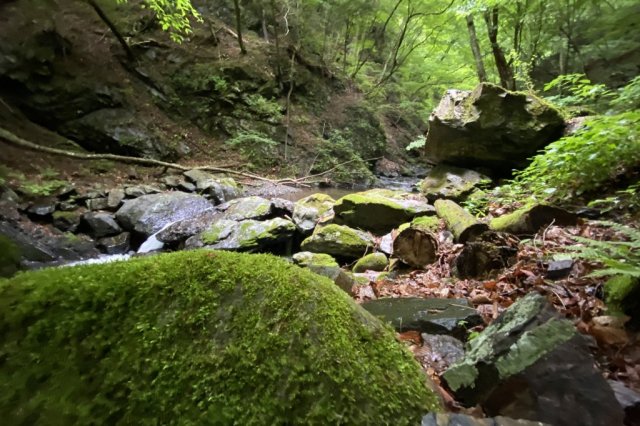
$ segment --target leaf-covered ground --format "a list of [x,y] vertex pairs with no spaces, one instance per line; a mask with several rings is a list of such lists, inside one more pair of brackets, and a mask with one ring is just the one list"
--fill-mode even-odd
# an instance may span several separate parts
[[[603,288],[606,278],[594,278],[586,276],[600,265],[575,259],[568,276],[558,279],[549,279],[547,268],[554,255],[566,254],[568,247],[576,244],[575,236],[598,240],[615,240],[620,238],[611,229],[592,222],[584,222],[578,226],[562,228],[557,226],[550,226],[539,232],[533,239],[518,241],[514,236],[507,239],[504,244],[515,244],[519,249],[514,263],[481,279],[456,279],[451,267],[463,246],[446,240],[440,245],[437,261],[426,269],[403,274],[392,280],[373,281],[367,286],[359,287],[355,297],[357,301],[387,297],[415,297],[466,298],[473,304],[484,319],[487,325],[519,298],[533,291],[543,294],[563,316],[573,321],[579,331],[593,337],[592,350],[598,366],[606,378],[621,381],[633,389],[640,390],[640,333],[626,330],[624,326],[628,318],[609,315],[603,300]],[[399,333],[399,338],[408,344],[427,373],[439,384],[439,375],[448,367],[439,356],[430,352],[417,332]],[[453,398],[441,389],[445,399],[452,409],[460,409]],[[471,336],[485,327],[479,326],[468,331]]]

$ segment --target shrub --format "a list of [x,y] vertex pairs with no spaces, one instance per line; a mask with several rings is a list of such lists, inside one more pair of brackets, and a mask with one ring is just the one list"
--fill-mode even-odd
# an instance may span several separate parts
[[44,270],[21,274],[10,280],[0,280],[0,411],[6,424],[173,424],[192,425],[215,424],[416,424],[426,412],[437,409],[437,400],[411,354],[395,340],[393,331],[356,305],[351,299],[330,281],[270,255],[251,255],[201,250],[166,254],[123,262]]
[[348,140],[344,138],[340,132],[332,132],[330,136],[329,140],[323,140],[319,147],[315,165],[312,171],[317,173],[326,171],[335,168],[330,175],[333,180],[337,183],[342,184],[370,183],[375,181],[375,177],[369,169],[368,165],[356,151],[353,146]]
[[279,162],[278,148],[279,144],[264,134],[251,131],[247,131],[236,134],[233,138],[226,141],[225,144],[231,147],[238,149],[242,155],[250,161],[249,168],[264,168],[276,166]]

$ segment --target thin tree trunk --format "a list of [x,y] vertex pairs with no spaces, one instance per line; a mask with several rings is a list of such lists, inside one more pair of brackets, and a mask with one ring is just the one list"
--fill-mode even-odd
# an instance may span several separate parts
[[234,0],[235,17],[236,21],[237,37],[238,42],[241,52],[243,55],[247,53],[243,40],[241,27],[242,27],[241,11],[240,7],[239,0]]
[[109,28],[120,44],[125,52],[127,59],[131,62],[136,62],[136,56],[115,25],[108,17],[99,5],[93,0],[87,0],[87,3],[93,8],[96,13],[101,19]]
[[261,9],[261,22],[263,34],[263,37],[266,42],[269,42],[269,36],[267,26],[266,15],[264,7],[262,8]]
[[498,42],[499,16],[499,7],[495,7],[490,10],[487,10],[484,15],[488,33],[488,37],[491,44],[493,54],[500,80],[501,86],[509,90],[515,90],[516,87],[513,72],[505,57],[504,53]]
[[288,147],[289,135],[291,112],[291,96],[293,91],[294,85],[295,58],[296,52],[295,48],[296,47],[292,48],[290,64],[289,79],[289,89],[287,94],[286,103],[286,110],[285,133],[285,144],[284,157],[285,163],[288,159]]
[[466,16],[467,27],[469,34],[470,40],[470,44],[471,48],[474,58],[476,66],[477,75],[480,82],[485,82],[488,80],[480,47],[478,40],[474,22],[473,18],[471,14]]

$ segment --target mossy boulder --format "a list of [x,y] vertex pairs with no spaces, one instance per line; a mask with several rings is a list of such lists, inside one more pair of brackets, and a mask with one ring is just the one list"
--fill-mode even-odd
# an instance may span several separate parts
[[222,203],[240,197],[242,193],[242,187],[232,178],[227,177],[221,178],[217,177],[203,170],[194,169],[184,172],[184,176],[196,186],[196,190],[201,194],[212,200],[216,204]]
[[379,235],[384,235],[403,223],[411,221],[414,217],[432,215],[436,214],[433,206],[429,205],[426,199],[419,195],[399,191],[380,189],[372,189],[372,190],[351,194],[339,199],[334,206],[335,218],[336,222],[369,231]]
[[333,198],[326,194],[319,193],[317,194],[313,194],[297,201],[294,206],[293,216],[293,220],[300,231],[306,234],[310,234],[318,223],[323,217],[328,217],[333,215],[333,207],[336,201]]
[[611,278],[607,281],[604,288],[605,292],[605,299],[608,308],[612,313],[621,314],[625,314],[630,316],[634,324],[640,324],[640,279],[626,275],[619,275]]
[[264,221],[249,220],[241,221],[235,221],[223,219],[215,222],[198,237],[205,246],[217,249],[247,251],[261,251],[271,249],[277,249],[279,245],[286,244],[293,236],[296,230],[295,225],[291,221],[280,218],[276,218]]
[[564,120],[560,112],[540,98],[528,93],[512,92],[488,83],[482,83],[472,91],[448,90],[429,119],[429,130],[426,142],[426,155],[431,161],[462,167],[487,167],[498,173],[510,173],[513,168],[522,168],[528,164],[528,159],[549,143],[561,138],[564,127]]
[[326,226],[316,228],[313,234],[302,242],[301,247],[303,250],[317,253],[325,253],[342,259],[346,258],[355,259],[359,258],[367,252],[373,249],[374,241],[372,237],[365,232],[353,229],[342,225],[331,224]]
[[358,273],[364,272],[369,270],[372,271],[383,271],[388,265],[388,261],[387,256],[383,253],[378,252],[369,254],[363,257],[357,261],[353,268],[353,272]]
[[7,277],[12,275],[20,269],[21,253],[17,245],[13,243],[13,241],[2,235],[0,235],[0,277]]
[[221,216],[225,219],[239,221],[249,219],[259,220],[268,217],[272,211],[272,202],[262,197],[254,196],[249,197],[241,198],[230,201],[219,207],[225,213]]
[[429,173],[419,184],[420,191],[431,201],[442,198],[451,199],[458,202],[463,200],[479,186],[491,183],[491,179],[484,175],[475,171],[467,169],[445,165],[436,165]]
[[417,424],[423,414],[440,408],[436,397],[426,384],[426,378],[410,353],[397,342],[392,331],[358,306],[328,280],[269,255],[252,255],[201,250],[166,254],[107,264],[45,270],[21,274],[10,280],[0,280],[0,346],[3,352],[0,367],[0,411],[6,424],[82,425],[87,424],[182,424],[186,425],[227,424]]
[[306,251],[294,254],[292,258],[295,264],[302,267],[317,266],[322,266],[339,267],[339,265],[333,257],[327,254],[323,253],[314,253]]

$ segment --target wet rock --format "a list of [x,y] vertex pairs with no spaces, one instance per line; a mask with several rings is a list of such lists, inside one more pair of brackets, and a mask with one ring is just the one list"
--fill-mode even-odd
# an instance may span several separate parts
[[150,185],[135,185],[137,186],[131,186],[127,187],[124,191],[127,198],[137,198],[145,195],[161,193],[160,189]]
[[421,426],[551,426],[541,422],[518,419],[514,419],[500,416],[492,418],[479,418],[470,416],[465,414],[455,413],[431,413],[423,417],[421,424]]
[[482,324],[482,318],[466,299],[444,299],[432,298],[428,299],[418,298],[386,298],[365,302],[361,305],[371,313],[391,323],[398,332],[402,332],[411,330],[431,334],[445,334],[462,337],[463,338],[468,328]]
[[32,204],[27,210],[27,214],[34,219],[49,219],[56,209],[56,201],[43,201],[36,203]]
[[468,349],[464,358],[445,372],[442,376],[458,401],[468,406],[480,403],[489,416],[503,415],[545,422],[554,425],[587,425],[622,424],[622,410],[615,398],[611,388],[596,368],[585,337],[578,333],[572,323],[560,317],[543,297],[535,293],[531,293],[516,302],[478,336],[468,343]]
[[333,208],[335,201],[333,198],[325,194],[318,193],[302,198],[295,203],[293,211],[293,220],[300,231],[304,234],[310,234],[323,217],[327,217],[333,215]]
[[238,222],[238,221],[223,219],[214,223],[206,230],[200,234],[199,238],[203,245],[211,248],[228,250],[247,251],[260,251],[275,248],[290,241],[294,234],[296,229],[294,223],[288,220],[280,218],[276,218],[264,221],[248,220]]
[[462,167],[486,167],[509,174],[513,168],[521,168],[528,164],[528,159],[549,143],[561,138],[564,127],[564,119],[558,111],[540,99],[530,94],[510,92],[492,84],[482,83],[472,91],[448,90],[429,119],[429,130],[426,143],[426,155],[431,161]]
[[216,221],[221,218],[221,212],[212,206],[211,208],[202,212],[191,218],[175,222],[167,226],[156,234],[156,238],[163,243],[172,244],[180,243],[195,235],[204,231]]
[[361,273],[367,271],[375,271],[379,272],[384,270],[388,265],[388,261],[387,256],[383,253],[371,253],[359,259],[353,268],[353,273]]
[[359,258],[367,252],[372,250],[374,245],[374,239],[367,233],[344,226],[333,224],[316,228],[313,234],[302,242],[301,247],[303,250],[318,253],[325,253],[340,258],[346,258],[355,259]]
[[317,266],[322,266],[339,267],[339,265],[335,259],[331,256],[327,254],[321,253],[314,253],[306,251],[307,252],[300,252],[293,255],[292,258],[295,264],[302,267]]
[[335,218],[336,223],[339,223],[373,232],[379,235],[384,235],[403,223],[409,222],[415,217],[422,216],[435,215],[435,208],[428,204],[426,199],[419,195],[396,191],[380,189],[374,189],[367,191],[348,195],[338,200],[334,206]]
[[111,190],[110,189],[107,199],[107,207],[111,210],[115,210],[119,208],[123,202],[126,196],[125,190],[121,188],[116,188]]
[[130,249],[130,233],[124,232],[117,235],[109,237],[100,238],[97,243],[97,247],[104,253],[111,255],[119,254],[123,254],[127,253]]
[[240,197],[243,191],[233,178],[217,178],[213,175],[205,171],[194,169],[183,173],[185,177],[195,184],[197,191],[208,198],[210,198],[216,205]]
[[90,211],[104,210],[108,209],[108,199],[106,198],[91,198],[86,200],[86,206]]
[[475,189],[480,186],[492,182],[489,178],[475,171],[446,165],[436,165],[429,173],[425,179],[420,182],[419,186],[421,191],[427,198],[431,202],[441,198],[450,199],[459,202],[463,200]]
[[105,212],[89,212],[83,215],[82,220],[87,228],[87,233],[94,238],[99,238],[116,235],[123,231],[116,221],[113,215]]
[[133,231],[147,237],[157,232],[169,223],[190,218],[212,208],[211,203],[201,196],[174,191],[147,195],[125,201],[124,205],[116,212],[116,217],[121,226],[128,231]]
[[224,212],[222,216],[224,219],[238,221],[249,219],[258,220],[264,219],[270,216],[272,212],[272,205],[271,201],[261,197],[251,196],[230,201],[217,207]]
[[75,232],[78,228],[81,222],[81,219],[83,214],[83,210],[75,210],[73,211],[57,211],[53,213],[52,217],[53,221],[52,222],[55,227],[60,230],[64,232]]

